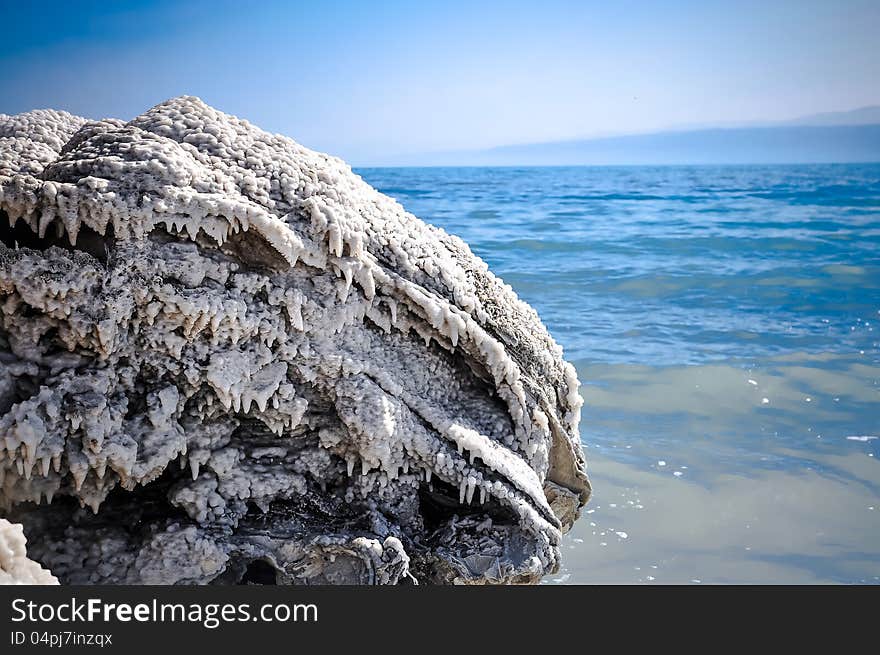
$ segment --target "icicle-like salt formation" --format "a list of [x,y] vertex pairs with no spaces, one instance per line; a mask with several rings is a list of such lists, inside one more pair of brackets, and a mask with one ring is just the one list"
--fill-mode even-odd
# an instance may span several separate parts
[[268,569],[277,582],[533,582],[558,566],[560,533],[570,527],[590,493],[577,429],[581,405],[576,374],[537,317],[461,240],[424,223],[362,181],[343,162],[214,110],[193,97],[181,97],[159,105],[128,123],[110,119],[94,122],[50,110],[0,117],[0,499],[7,515],[25,524],[33,555],[66,582],[186,583],[264,581]]

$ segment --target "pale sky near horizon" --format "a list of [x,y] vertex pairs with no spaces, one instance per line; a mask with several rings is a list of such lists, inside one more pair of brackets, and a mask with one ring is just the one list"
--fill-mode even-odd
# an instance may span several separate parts
[[456,0],[407,2],[229,2],[221,0],[186,2],[0,2],[3,17],[0,44],[0,114],[52,106],[92,118],[111,116],[127,119],[170,97],[187,93],[269,130],[286,134],[306,145],[363,164],[398,153],[456,150],[706,124],[787,119],[809,114],[880,104],[880,3],[876,0],[727,2],[701,1],[460,2]]

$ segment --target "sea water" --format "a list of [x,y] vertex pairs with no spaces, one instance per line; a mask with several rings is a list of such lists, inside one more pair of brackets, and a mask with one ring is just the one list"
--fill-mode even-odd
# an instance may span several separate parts
[[578,372],[585,401],[581,432],[595,493],[563,545],[563,567],[548,583],[877,583],[880,579],[880,227],[880,164],[795,166],[450,168],[360,169],[364,179],[421,218],[459,236],[537,311]]

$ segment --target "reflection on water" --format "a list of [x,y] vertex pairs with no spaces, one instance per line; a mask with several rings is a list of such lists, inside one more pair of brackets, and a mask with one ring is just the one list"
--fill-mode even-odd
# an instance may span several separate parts
[[880,165],[833,166],[391,169],[359,171],[373,185],[400,200],[408,210],[458,235],[538,311],[577,368],[586,402],[582,428],[595,495],[565,543],[563,569],[547,583],[755,583],[880,582],[880,343],[880,169]]
[[761,368],[718,364],[653,368],[631,365],[592,366],[584,393],[589,409],[585,419],[584,436],[595,494],[583,517],[566,539],[564,567],[550,582],[729,582],[754,583],[880,582],[880,482],[876,460],[880,453],[877,411],[880,367],[866,365],[851,357],[791,356],[769,359]]
[[713,459],[705,459],[706,451],[683,460],[667,455],[666,466],[634,464],[591,451],[592,476],[597,492],[583,516],[565,540],[563,568],[547,582],[590,583],[810,583],[849,582],[878,583],[880,574],[878,539],[880,535],[880,503],[877,496],[876,466],[867,460],[862,448],[849,455],[819,455],[801,469],[772,469],[735,473]]

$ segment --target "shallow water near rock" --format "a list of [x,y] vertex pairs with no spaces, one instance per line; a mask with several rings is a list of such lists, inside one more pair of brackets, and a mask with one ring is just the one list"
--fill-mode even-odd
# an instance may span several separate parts
[[491,168],[362,169],[356,172],[418,216],[461,237],[539,313],[578,370],[586,403],[580,428],[595,494],[564,543],[562,569],[547,583],[880,583],[880,202],[880,165],[806,166]]

